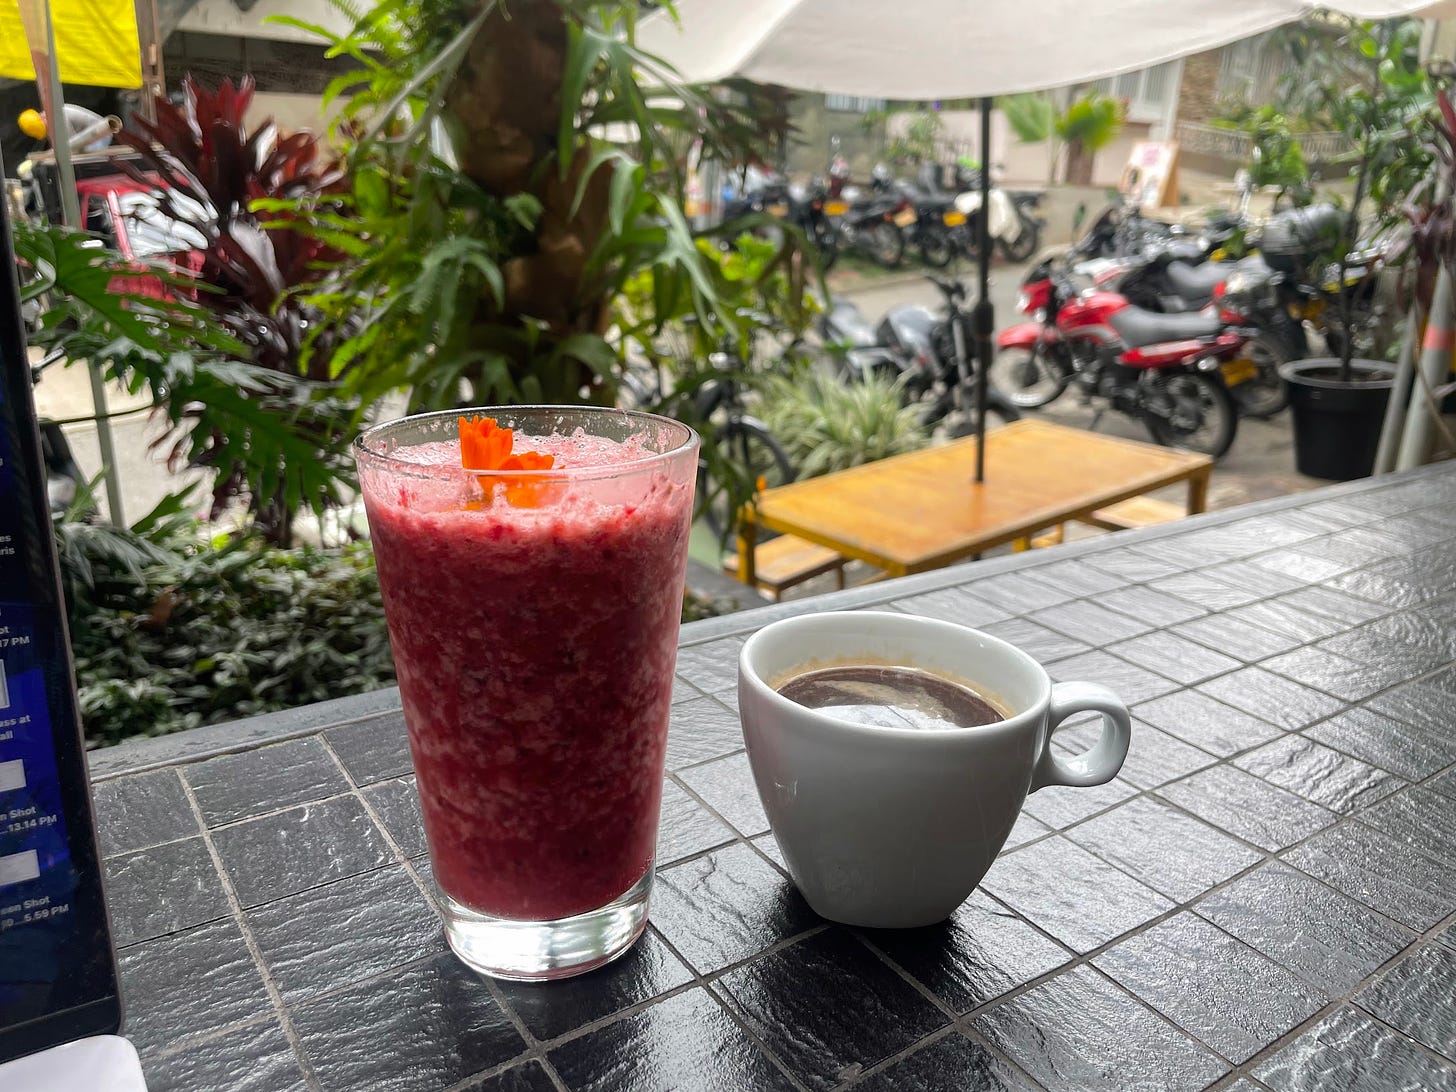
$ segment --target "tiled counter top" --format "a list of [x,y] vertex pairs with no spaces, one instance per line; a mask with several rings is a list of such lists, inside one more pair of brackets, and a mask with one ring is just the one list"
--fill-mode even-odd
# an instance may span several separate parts
[[[1176,527],[988,562],[697,624],[683,630],[650,932],[618,965],[560,985],[518,986],[476,980],[447,951],[429,903],[430,878],[402,722],[394,691],[95,753],[92,763],[131,1035],[155,1090],[466,1089],[488,1092],[605,1089],[1151,1089],[1456,1089],[1456,467],[1445,466],[1218,514]],[[1023,645],[1057,677],[1106,681],[1134,707],[1134,743],[1122,775],[1099,790],[1048,789],[1032,796],[1006,850],[977,893],[943,927],[884,934],[828,925],[809,911],[783,873],[749,774],[734,710],[735,660],[743,637],[769,619],[797,611],[877,605],[974,624]],[[1075,750],[1086,738],[1072,727],[1058,737]]]

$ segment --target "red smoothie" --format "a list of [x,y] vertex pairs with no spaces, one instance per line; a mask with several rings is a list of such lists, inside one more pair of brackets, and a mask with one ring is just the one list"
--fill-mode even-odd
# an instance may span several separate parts
[[[518,437],[515,446],[551,453],[562,471],[588,468],[581,480],[554,480],[525,502],[489,480],[427,481],[371,469],[363,475],[366,505],[436,881],[453,900],[481,913],[518,920],[550,920],[595,910],[623,894],[647,873],[654,853],[692,501],[692,474],[672,476],[662,460],[625,478],[595,479],[590,468],[642,460],[651,453],[599,437]],[[439,442],[411,450],[408,458],[459,468],[459,445]]]

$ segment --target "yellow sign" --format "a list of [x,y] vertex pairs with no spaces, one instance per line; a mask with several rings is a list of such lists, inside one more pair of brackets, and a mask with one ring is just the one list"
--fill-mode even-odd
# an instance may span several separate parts
[[[64,84],[125,88],[142,87],[140,44],[133,0],[52,0],[51,8],[60,78]],[[36,79],[18,0],[0,0],[0,77],[27,80]]]

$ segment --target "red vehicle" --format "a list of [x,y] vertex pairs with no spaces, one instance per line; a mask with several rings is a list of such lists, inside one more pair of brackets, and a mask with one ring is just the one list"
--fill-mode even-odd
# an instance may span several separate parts
[[[149,264],[162,260],[185,275],[194,275],[201,269],[201,251],[206,242],[193,227],[170,219],[158,207],[154,196],[163,185],[158,178],[144,183],[125,175],[115,174],[76,181],[85,228],[129,260]],[[141,274],[134,277],[115,277],[110,286],[111,292],[126,291],[159,299],[169,298],[174,292],[155,275]]]
[[1018,407],[1030,408],[1047,404],[1076,382],[1088,404],[1094,400],[1143,422],[1156,442],[1220,457],[1230,449],[1237,431],[1238,409],[1222,374],[1225,365],[1236,365],[1253,331],[1227,323],[1214,306],[1197,313],[1160,313],[1134,306],[1123,295],[1099,286],[1083,291],[1049,261],[1028,273],[1018,308],[1031,319],[998,334],[998,354],[989,374],[990,381]]

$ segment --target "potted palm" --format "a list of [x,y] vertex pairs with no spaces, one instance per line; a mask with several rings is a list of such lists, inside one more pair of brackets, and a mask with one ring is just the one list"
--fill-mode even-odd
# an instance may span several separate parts
[[[1351,23],[1340,50],[1313,50],[1301,75],[1308,105],[1349,137],[1356,150],[1352,166],[1353,196],[1343,216],[1310,223],[1311,230],[1327,229],[1328,248],[1317,258],[1313,282],[1324,287],[1327,307],[1336,310],[1326,338],[1331,355],[1288,362],[1279,371],[1289,385],[1294,432],[1296,469],[1313,477],[1345,481],[1371,474],[1395,369],[1385,361],[1358,354],[1374,345],[1380,311],[1367,305],[1373,279],[1352,276],[1367,258],[1357,253],[1363,227],[1380,224],[1410,184],[1412,167],[1425,161],[1411,130],[1430,102],[1418,57],[1418,25],[1401,19],[1373,23]],[[1367,222],[1367,205],[1376,210]]]

